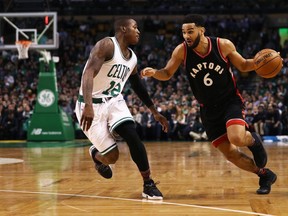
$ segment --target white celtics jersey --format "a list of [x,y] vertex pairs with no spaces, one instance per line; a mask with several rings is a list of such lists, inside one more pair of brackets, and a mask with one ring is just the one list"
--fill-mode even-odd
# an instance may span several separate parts
[[[134,52],[129,47],[129,49],[132,54],[130,59],[126,59],[123,55],[120,48],[118,42],[115,37],[110,37],[114,44],[114,54],[112,59],[104,62],[98,74],[94,78],[93,82],[93,86],[92,97],[94,98],[115,97],[121,93],[126,82],[133,70],[137,63],[137,58]],[[82,96],[82,87],[83,83],[82,82],[79,92]],[[85,66],[83,74],[85,73]]]

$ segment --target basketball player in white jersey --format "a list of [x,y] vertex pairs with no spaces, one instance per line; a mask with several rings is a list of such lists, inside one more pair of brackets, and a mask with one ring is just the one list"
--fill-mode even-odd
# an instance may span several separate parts
[[118,160],[119,154],[115,135],[121,136],[127,143],[129,147],[131,156],[133,160],[136,164],[143,178],[144,184],[144,188],[142,196],[149,199],[163,199],[163,195],[158,189],[150,176],[150,169],[145,147],[141,141],[136,131],[133,118],[121,93],[126,82],[129,79],[132,88],[145,105],[151,110],[156,120],[160,122],[164,131],[167,132],[168,128],[168,124],[167,119],[156,110],[137,72],[137,57],[129,46],[138,44],[140,34],[136,20],[126,18],[121,18],[115,22],[114,26],[115,32],[115,37],[107,37],[98,41],[92,50],[83,72],[82,77],[78,100],[75,108],[75,112],[81,127],[83,131],[93,145],[89,149],[90,154],[95,164],[96,171],[105,178],[112,178],[112,171],[109,164],[113,164]]

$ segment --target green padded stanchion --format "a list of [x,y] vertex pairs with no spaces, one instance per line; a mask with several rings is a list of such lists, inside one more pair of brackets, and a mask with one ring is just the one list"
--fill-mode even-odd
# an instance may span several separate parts
[[55,62],[54,62],[52,57],[48,65],[49,71],[45,71],[45,68],[47,65],[44,60],[40,60],[40,71],[38,84],[37,91],[37,100],[35,106],[28,129],[27,136],[27,141],[64,141],[71,140],[75,139],[74,126],[73,128],[72,118],[63,111],[58,105],[58,95],[57,82]]

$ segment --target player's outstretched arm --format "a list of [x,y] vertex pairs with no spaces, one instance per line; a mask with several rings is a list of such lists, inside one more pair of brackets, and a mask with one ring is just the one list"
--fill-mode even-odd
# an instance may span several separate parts
[[223,55],[229,59],[230,61],[239,71],[244,72],[249,72],[254,71],[255,67],[253,61],[253,59],[247,59],[243,58],[241,54],[237,51],[235,46],[230,40],[221,38],[220,41],[220,47]]
[[135,69],[130,76],[129,79],[131,86],[134,91],[141,100],[151,111],[156,121],[159,121],[162,126],[163,131],[167,132],[168,130],[169,125],[167,119],[163,116],[156,110],[152,101],[148,93],[146,88],[142,82],[138,74]]
[[155,120],[159,122],[162,126],[162,130],[167,133],[169,129],[169,124],[167,119],[162,115],[158,112],[154,106],[154,105],[150,106],[149,108],[151,111],[153,115]]
[[141,77],[153,77],[156,79],[164,81],[168,80],[172,77],[179,67],[183,61],[184,59],[184,48],[183,44],[179,44],[174,50],[172,54],[165,67],[159,70],[149,67],[144,68],[141,72]]

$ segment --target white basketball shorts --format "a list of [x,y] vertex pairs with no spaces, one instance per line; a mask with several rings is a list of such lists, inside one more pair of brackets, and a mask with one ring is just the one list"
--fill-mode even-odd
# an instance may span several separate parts
[[[122,123],[126,121],[134,121],[134,120],[130,112],[122,95],[120,93],[118,96],[106,101],[104,98],[102,103],[93,104],[94,116],[94,120],[93,118],[92,124],[88,131],[83,131],[86,136],[97,149],[103,155],[110,151],[116,147],[116,137],[112,134],[115,134],[114,129]],[[75,113],[77,117],[79,124],[81,117],[85,104],[81,102],[77,101],[75,108]],[[83,130],[83,127],[80,128]]]

